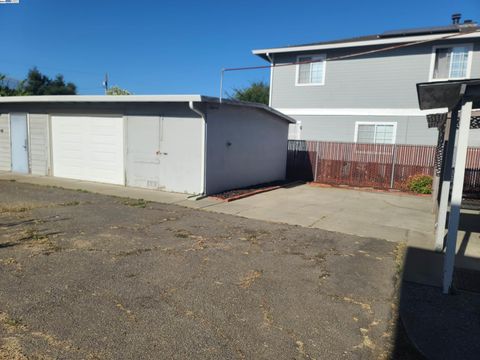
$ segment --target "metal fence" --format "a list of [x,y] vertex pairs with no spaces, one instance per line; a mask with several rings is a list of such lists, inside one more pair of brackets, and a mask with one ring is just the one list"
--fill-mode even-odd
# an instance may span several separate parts
[[[434,175],[436,146],[388,144],[367,144],[290,140],[288,146],[287,176],[291,179],[312,181],[336,185],[344,185],[364,187],[371,187],[385,189],[402,189],[406,181],[410,176],[418,174]],[[465,179],[465,191],[480,192],[480,148],[470,148],[468,152],[467,169]]]

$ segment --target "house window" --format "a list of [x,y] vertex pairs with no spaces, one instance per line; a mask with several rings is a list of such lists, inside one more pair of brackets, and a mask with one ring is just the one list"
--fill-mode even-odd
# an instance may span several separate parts
[[434,53],[433,70],[431,78],[439,80],[465,78],[469,77],[469,66],[471,46],[461,45],[463,46],[447,47],[434,47]]
[[396,122],[381,123],[369,122],[356,122],[355,135],[355,142],[359,143],[382,144],[391,144],[395,143],[396,131]]
[[315,85],[323,85],[325,76],[325,55],[314,55],[310,56],[301,56],[297,57],[296,76],[296,86]]

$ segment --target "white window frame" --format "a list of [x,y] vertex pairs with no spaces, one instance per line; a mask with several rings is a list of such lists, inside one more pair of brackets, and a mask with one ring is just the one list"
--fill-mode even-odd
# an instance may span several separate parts
[[376,122],[372,121],[370,122],[360,121],[356,121],[355,124],[354,142],[358,144],[358,129],[359,125],[375,125],[375,127],[374,142],[371,144],[378,144],[375,142],[376,138],[376,126],[388,125],[392,126],[393,124],[393,131],[392,142],[389,144],[396,144],[396,140],[397,122]]
[[[461,44],[436,45],[432,47],[431,60],[429,76],[429,81],[442,81],[462,79],[469,79],[471,75],[471,71],[473,56],[473,43],[463,43]],[[468,57],[467,62],[466,77],[458,77],[452,78],[454,77],[444,78],[434,78],[434,72],[436,56],[436,49],[450,49],[457,47],[464,47],[468,48]],[[451,68],[451,62],[450,65]]]
[[[326,54],[313,54],[315,55],[303,54],[305,55],[300,55],[296,57],[296,62],[297,62],[296,66],[295,79],[295,86],[322,86],[325,84],[326,64],[326,58],[327,60]],[[300,64],[297,64],[300,62],[300,58],[304,57],[308,57],[307,56],[312,58],[312,60],[322,60],[323,68],[322,78],[321,82],[315,83],[300,83],[298,82],[299,78],[299,72]]]

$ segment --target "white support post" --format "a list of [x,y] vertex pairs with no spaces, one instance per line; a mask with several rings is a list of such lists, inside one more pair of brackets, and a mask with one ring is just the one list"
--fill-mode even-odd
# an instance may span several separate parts
[[443,161],[443,167],[441,173],[441,189],[440,198],[435,228],[435,251],[439,252],[443,251],[444,246],[445,228],[446,223],[452,173],[452,163],[454,151],[457,126],[458,112],[458,108],[455,108],[452,112],[450,117],[446,123],[445,136],[447,136],[446,147],[442,161]]
[[444,262],[443,285],[443,293],[447,294],[451,291],[455,261],[456,245],[462,200],[463,192],[463,186],[465,170],[467,150],[472,108],[472,101],[470,100],[462,103],[457,148],[455,158],[455,167],[452,192],[450,213],[448,225],[448,229],[446,251]]

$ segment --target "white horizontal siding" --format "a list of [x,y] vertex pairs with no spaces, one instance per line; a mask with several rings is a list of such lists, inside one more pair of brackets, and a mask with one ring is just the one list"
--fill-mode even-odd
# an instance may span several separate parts
[[11,155],[10,142],[9,119],[8,114],[0,114],[0,170],[5,171],[11,171]]

